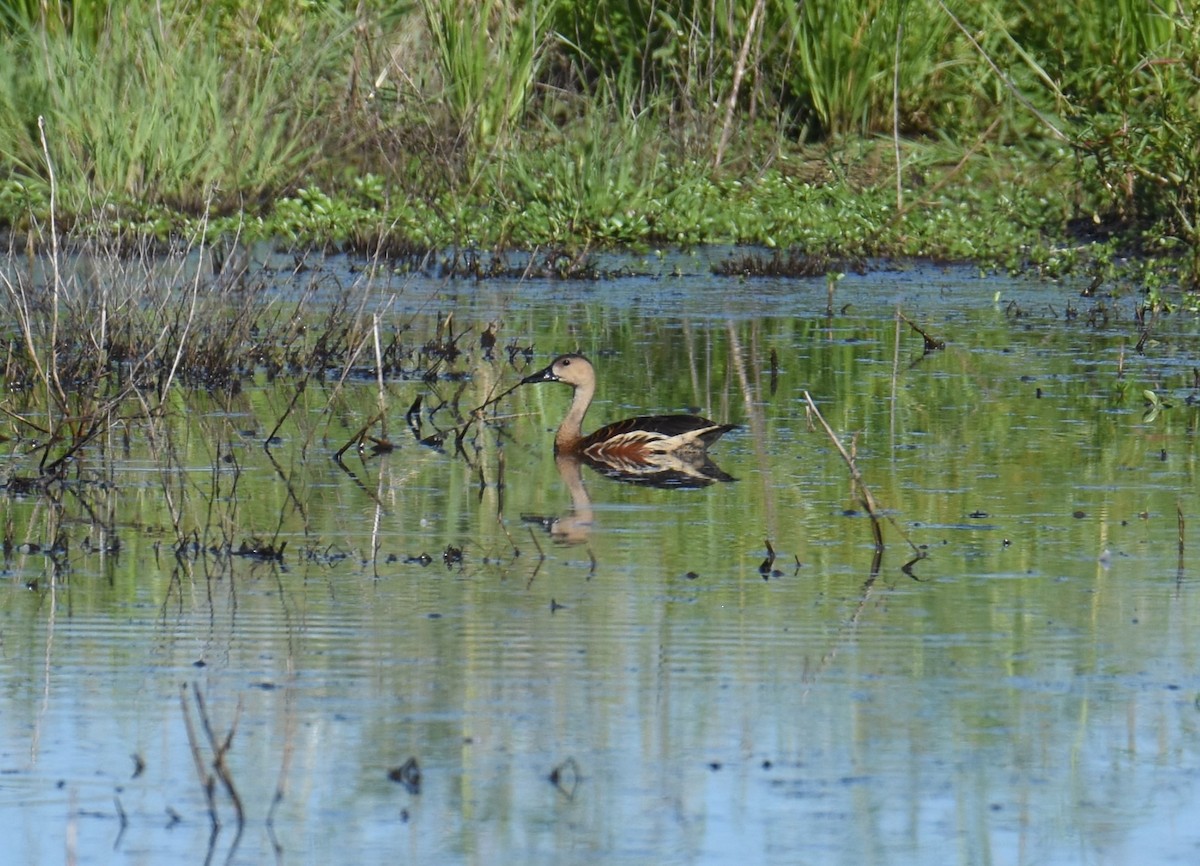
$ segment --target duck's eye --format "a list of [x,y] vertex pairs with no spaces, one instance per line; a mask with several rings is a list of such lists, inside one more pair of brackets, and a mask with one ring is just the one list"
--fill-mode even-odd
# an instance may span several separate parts
[[571,362],[570,359],[563,359],[560,363],[564,366],[569,366]]

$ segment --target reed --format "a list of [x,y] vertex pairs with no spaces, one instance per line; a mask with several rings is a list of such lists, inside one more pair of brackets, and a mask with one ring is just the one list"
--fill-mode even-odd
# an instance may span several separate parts
[[793,34],[795,65],[784,70],[791,92],[810,106],[821,131],[831,136],[891,131],[894,91],[898,88],[908,125],[933,113],[934,100],[947,82],[944,67],[954,58],[951,22],[939,12],[936,3],[923,0],[901,3],[890,0],[808,0],[801,4],[784,4],[788,11],[787,24]]
[[422,0],[421,5],[425,25],[433,39],[445,99],[464,137],[475,151],[484,155],[506,143],[508,135],[523,113],[537,81],[550,35],[548,26],[556,4],[553,0],[518,5],[500,0]]
[[107,0],[3,0],[0,4],[0,27],[12,31],[37,26],[57,35],[66,35],[77,40],[94,42],[105,29],[111,3]]

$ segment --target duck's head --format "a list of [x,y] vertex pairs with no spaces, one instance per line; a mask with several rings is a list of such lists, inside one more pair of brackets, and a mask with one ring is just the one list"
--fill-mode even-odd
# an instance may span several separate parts
[[594,383],[595,377],[594,367],[582,354],[572,353],[562,355],[557,358],[547,367],[524,378],[520,384],[533,384],[543,382],[562,382],[576,387]]

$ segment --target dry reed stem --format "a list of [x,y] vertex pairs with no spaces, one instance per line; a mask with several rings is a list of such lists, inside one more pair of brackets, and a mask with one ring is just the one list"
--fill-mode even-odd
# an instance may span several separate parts
[[[194,320],[198,301],[201,268],[198,262],[192,282],[191,295],[187,318],[178,340],[177,350],[168,374],[160,389],[159,400],[161,405],[165,400],[180,364]],[[199,259],[202,260],[205,246],[205,233],[207,229],[209,209],[211,202],[211,188],[201,221],[201,228],[199,238]]]
[[61,279],[56,218],[57,186],[53,163],[50,157],[45,131],[45,118],[39,114],[38,121],[39,134],[48,173],[50,200],[49,205],[49,226],[51,238],[52,306],[49,372],[62,405],[65,407],[67,400],[59,378],[57,364],[57,338],[59,319],[59,306],[62,283]]
[[244,825],[245,815],[241,799],[233,782],[232,777],[225,759],[231,747],[242,710],[242,703],[240,699],[237,704],[233,721],[224,739],[218,743],[216,736],[211,726],[202,693],[194,687],[193,691],[203,726],[214,753],[213,768],[233,803],[239,828]]
[[[884,548],[880,518],[880,510],[870,490],[863,480],[854,456],[848,453],[838,437],[824,418],[807,390],[802,392],[810,411],[817,419],[850,470],[851,478],[855,488],[872,521],[872,528],[877,552]],[[890,515],[885,515],[917,555],[918,558],[923,558],[925,554],[911,541],[903,530]]]
[[201,750],[199,740],[195,730],[186,696],[188,687],[185,683],[181,686],[180,697],[180,704],[190,749],[198,777],[205,795],[211,823],[214,829],[220,828],[220,821],[215,800],[215,779],[208,772]]
[[757,0],[748,20],[745,34],[733,72],[733,79],[726,105],[725,116],[714,162],[714,167],[719,169],[732,132],[733,120],[751,45],[758,30],[759,21],[761,20],[765,5],[765,0]]

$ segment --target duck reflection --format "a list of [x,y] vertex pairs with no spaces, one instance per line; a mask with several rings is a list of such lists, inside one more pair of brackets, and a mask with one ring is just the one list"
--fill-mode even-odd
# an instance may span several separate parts
[[737,479],[720,469],[705,453],[685,453],[647,454],[638,459],[600,459],[594,456],[570,453],[555,454],[556,468],[571,497],[571,508],[567,514],[555,517],[522,516],[525,521],[542,524],[556,541],[568,544],[588,542],[594,522],[594,509],[583,479],[582,467],[586,465],[605,477],[619,482],[670,489],[692,489],[705,487],[717,482],[731,482]]
[[582,463],[608,478],[621,482],[661,488],[690,489],[705,487],[717,482],[730,482],[737,480],[722,470],[703,452],[670,452],[660,453],[646,452],[636,458],[625,457],[619,454],[599,456],[583,454],[575,458],[576,462]]

